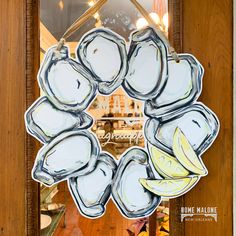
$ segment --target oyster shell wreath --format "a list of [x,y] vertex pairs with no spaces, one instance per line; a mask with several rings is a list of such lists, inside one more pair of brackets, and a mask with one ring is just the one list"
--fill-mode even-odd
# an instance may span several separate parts
[[[37,181],[47,186],[51,186],[67,179],[71,194],[80,213],[89,218],[101,217],[104,213],[107,202],[111,198],[124,216],[128,218],[137,218],[149,216],[157,207],[160,203],[162,198],[175,198],[186,193],[197,184],[200,179],[208,173],[201,157],[205,150],[210,147],[218,134],[219,126],[218,119],[212,111],[201,103],[197,101],[202,89],[203,68],[196,58],[189,54],[179,54],[179,64],[168,55],[167,47],[153,28],[149,27],[132,33],[129,47],[123,38],[111,30],[104,28],[95,29],[87,33],[78,44],[76,60],[70,58],[69,48],[63,45],[58,53],[55,46],[49,49],[46,54],[38,75],[38,82],[45,95],[37,100],[27,111],[25,115],[26,131],[45,145],[38,152],[32,172],[32,177]],[[86,110],[98,94],[109,95],[115,91],[120,85],[131,98],[143,101],[144,105],[144,113],[146,117],[144,132],[146,140],[146,148],[134,147],[127,150],[118,162],[111,154],[103,152],[96,136],[90,130],[94,119],[87,114]]]

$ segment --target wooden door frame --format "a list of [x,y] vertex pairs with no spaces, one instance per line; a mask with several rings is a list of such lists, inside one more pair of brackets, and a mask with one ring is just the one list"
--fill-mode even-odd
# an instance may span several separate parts
[[[170,39],[178,52],[184,51],[195,54],[203,64],[206,69],[204,80],[205,87],[201,99],[218,114],[221,122],[221,130],[218,138],[214,144],[215,149],[210,149],[204,156],[209,169],[209,176],[183,198],[179,198],[171,201],[171,234],[175,236],[194,235],[202,235],[206,232],[216,235],[223,234],[232,235],[232,188],[232,146],[232,103],[233,99],[232,88],[233,83],[232,78],[232,24],[233,26],[232,7],[233,0],[222,1],[218,0],[198,0],[194,1],[184,0],[170,0],[169,10],[172,21],[170,27]],[[31,171],[38,147],[37,142],[26,133],[23,120],[24,112],[36,99],[39,95],[37,80],[37,72],[39,65],[39,0],[0,0],[0,7],[0,95],[1,106],[0,121],[0,147],[1,153],[0,164],[1,168],[0,175],[0,185],[1,189],[0,200],[0,235],[29,235],[35,236],[39,235],[39,185],[31,179]],[[180,223],[180,206],[199,204],[198,194],[201,190],[200,199],[206,199],[203,195],[209,193],[213,198],[213,204],[219,207],[219,222],[199,228],[199,224]],[[217,193],[212,183],[216,183],[222,194]],[[207,199],[206,203],[211,203],[212,199]],[[222,80],[224,86],[218,86]],[[213,90],[217,94],[207,93]],[[236,187],[236,172],[234,182]],[[182,15],[185,19],[182,22]],[[211,160],[216,156],[215,161]],[[236,169],[236,162],[233,163]]]
[[[36,99],[39,95],[39,91],[37,83],[37,72],[40,64],[39,59],[40,54],[39,31],[40,26],[39,17],[39,0],[26,0],[26,66],[26,107],[29,107]],[[26,189],[26,228],[27,235],[38,236],[40,231],[39,226],[40,207],[39,206],[40,202],[39,195],[39,184],[32,180],[31,175],[31,171],[39,145],[32,136],[26,135],[25,138],[25,157],[26,175],[25,174]],[[169,4],[169,13],[170,25],[169,32],[170,40],[177,52],[182,52],[182,0],[168,0]],[[180,223],[180,215],[178,211],[183,204],[183,198],[181,197],[171,201],[171,213],[170,217],[171,233],[173,235],[183,235],[184,230],[183,223]],[[151,227],[150,236],[154,236],[155,232],[151,228],[155,229],[155,221],[152,216],[151,225],[154,227]]]
[[[181,53],[183,49],[183,0],[173,0],[169,1],[169,12],[170,18],[169,16],[170,21],[169,28],[169,35],[170,41],[173,46],[178,53]],[[184,236],[185,234],[184,222],[181,222],[180,218],[181,212],[180,213],[181,206],[184,206],[184,196],[178,198],[170,200],[170,235],[177,236]]]
[[[40,0],[26,0],[26,89],[26,107],[28,107],[40,96],[39,92],[37,80],[37,75],[40,64],[40,31],[39,22],[40,24],[39,8]],[[30,135],[25,135],[26,153],[25,163],[26,169],[26,197],[27,201],[26,210],[26,228],[27,235],[33,235],[37,236],[40,235],[40,191],[39,184],[33,180],[31,176],[31,172],[37,152],[39,148],[39,143]]]
[[236,98],[236,0],[233,1],[234,7],[233,5],[234,23],[234,29],[233,48],[233,70],[234,76],[233,74],[234,80],[233,78],[234,96],[233,101],[234,109],[233,113],[234,115],[233,119],[234,123],[233,134],[234,139],[233,148],[233,230],[234,236],[236,233],[236,146],[235,142],[236,138]]
[[[25,103],[27,108],[38,96],[36,76],[39,64],[39,26],[39,17],[38,13],[39,7],[39,1],[35,0],[25,0],[26,4],[26,39],[26,101]],[[31,178],[31,170],[37,149],[37,144],[32,138],[27,135],[25,138],[26,152],[25,156],[26,176],[26,211],[27,233],[29,235],[38,235],[39,231],[39,192],[38,185]],[[189,19],[190,13],[190,8],[187,13],[187,8],[183,11],[183,2],[187,5],[192,5],[186,0],[169,0],[170,30],[170,40],[178,52],[181,52],[184,47],[186,51],[186,47],[193,43],[193,46],[199,45],[201,41],[197,42],[188,35],[191,33],[187,27],[183,29],[183,22],[182,17],[187,15]],[[171,235],[178,236],[184,236],[186,232],[185,223],[180,221],[180,210],[181,206],[185,206],[184,202],[190,199],[186,196],[171,201],[170,223]],[[190,39],[189,43],[183,47],[183,35],[184,33],[184,39]],[[231,133],[228,133],[226,137],[221,137],[221,141],[231,138]],[[228,0],[229,7],[222,4],[225,10],[230,8],[230,4]],[[229,26],[229,18],[227,22],[223,22],[225,26]],[[232,148],[230,142],[227,142],[227,147]],[[235,177],[234,182],[236,190],[236,174],[234,173]],[[193,6],[196,8],[198,3],[194,2]],[[194,20],[195,25],[196,27],[198,18]],[[230,117],[224,120],[230,122],[231,121]],[[201,1],[202,6],[205,6],[204,1]],[[226,83],[229,89],[229,79]],[[227,35],[229,38],[229,31],[226,31]],[[234,158],[236,158],[236,152],[234,148],[235,153]],[[230,158],[231,149],[228,156]],[[217,21],[217,17],[213,22]],[[206,12],[204,16],[206,18]],[[191,52],[191,49],[187,49]],[[235,57],[236,55],[236,49],[235,51]],[[236,73],[234,78],[236,79]],[[234,161],[235,169],[236,165]],[[236,222],[236,216],[235,218],[235,224]],[[231,97],[231,90],[230,95]]]
[[24,123],[24,113],[27,107],[29,107],[39,95],[36,81],[39,64],[39,29],[38,25],[39,19],[38,11],[39,7],[39,0],[2,0],[0,3],[0,27],[1,31],[0,38],[0,96],[1,104],[0,127],[0,151],[1,149],[0,164],[1,168],[0,175],[0,186],[1,190],[0,199],[0,235],[24,235],[35,236],[39,235],[39,185],[31,179],[31,171],[36,154],[38,143],[26,133]]
[[217,221],[213,220],[210,222],[195,221],[196,217],[192,221],[185,219],[184,226],[185,235],[197,236],[198,235],[233,235],[233,137],[233,41],[233,0],[227,0],[223,1],[219,0],[194,0],[196,1],[183,0],[183,48],[184,52],[193,54],[201,63],[205,70],[203,81],[203,88],[199,100],[215,112],[219,119],[220,123],[220,131],[217,138],[211,148],[206,151],[202,157],[209,172],[208,176],[202,179],[189,193],[184,196],[184,203],[183,207],[217,207]]

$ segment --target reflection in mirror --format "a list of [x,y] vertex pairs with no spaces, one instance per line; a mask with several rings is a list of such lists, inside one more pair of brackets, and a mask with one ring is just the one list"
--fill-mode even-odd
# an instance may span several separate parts
[[[40,196],[41,222],[41,235],[76,235],[80,236],[121,235],[138,235],[143,232],[143,235],[149,235],[145,232],[151,231],[150,228],[156,228],[156,235],[169,235],[169,203],[167,198],[152,215],[152,223],[149,225],[149,218],[134,220],[129,220],[122,216],[112,200],[110,199],[106,207],[106,212],[101,218],[93,220],[86,218],[79,213],[71,197],[66,183],[62,182],[50,188],[41,186]],[[106,151],[110,153],[118,160],[127,149],[133,146],[144,147],[144,142],[143,125],[144,121],[143,108],[143,103],[127,96],[121,87],[110,96],[98,96],[93,102],[87,111],[90,116],[94,117],[94,123],[91,129],[97,137],[102,147],[102,151]],[[88,21],[78,29],[78,31],[68,38],[66,44],[70,49],[71,57],[75,58],[76,52],[76,47],[83,35],[93,28],[102,27],[108,28],[120,35],[128,42],[133,31],[147,26],[147,22],[141,14],[135,8],[130,1],[124,0],[117,1],[110,0]],[[56,45],[64,33],[73,22],[90,7],[94,5],[95,0],[56,0],[52,1],[44,0],[40,0],[40,34],[41,62],[45,53],[51,46]],[[147,10],[154,21],[161,26],[162,31],[168,34],[168,0],[139,0],[143,7]]]

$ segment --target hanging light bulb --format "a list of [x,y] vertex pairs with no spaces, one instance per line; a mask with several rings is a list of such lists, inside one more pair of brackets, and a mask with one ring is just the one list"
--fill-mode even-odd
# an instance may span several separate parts
[[163,16],[162,22],[163,20],[163,24],[165,27],[165,31],[168,31],[169,22],[169,18],[168,13],[165,13]]
[[[142,17],[143,18],[139,18],[136,23],[136,27],[137,29],[141,29],[149,25],[148,24],[148,23],[146,19]],[[154,12],[153,12],[149,14],[150,16],[156,24],[159,24],[160,22],[160,18],[158,14]]]

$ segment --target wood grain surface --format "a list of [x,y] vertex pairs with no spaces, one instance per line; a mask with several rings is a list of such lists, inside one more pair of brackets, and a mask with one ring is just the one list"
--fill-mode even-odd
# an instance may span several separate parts
[[0,3],[0,96],[1,103],[0,124],[0,152],[1,150],[0,163],[0,235],[11,236],[38,235],[39,230],[38,211],[39,213],[38,202],[38,184],[32,181],[30,175],[33,162],[35,157],[36,143],[26,135],[24,123],[24,113],[29,104],[31,104],[37,95],[35,90],[36,68],[38,68],[39,48],[37,48],[39,36],[37,33],[38,28],[36,23],[38,20],[37,9],[38,1],[27,0],[23,1],[11,0],[2,0]]
[[232,71],[233,65],[233,0],[227,0],[223,1],[219,0],[183,0],[183,51],[195,55],[205,68],[205,75],[203,81],[203,91],[200,100],[217,114],[221,124],[219,136],[211,148],[203,155],[203,159],[210,174],[201,180],[197,186],[185,196],[185,206],[214,207],[218,207],[218,222],[185,222],[185,236],[197,236],[201,235],[210,236],[229,236],[233,235],[232,227],[232,208],[233,204],[232,200],[233,162],[233,123],[232,119],[233,115],[233,75]]
[[74,204],[74,203],[70,195],[68,195],[68,199],[66,215],[66,225],[65,229],[62,225],[58,227],[54,235],[55,236],[129,236],[128,232],[127,230],[134,221],[128,220],[122,216],[117,208],[114,203],[110,200],[107,206],[107,210],[105,215],[101,218],[93,220],[81,216]]
[[[25,18],[26,26],[25,32],[26,34],[25,41],[26,47],[26,57],[25,61],[26,65],[26,73],[25,77],[26,87],[26,99],[25,104],[27,109],[39,96],[39,89],[37,81],[37,76],[38,70],[40,63],[40,56],[39,52],[40,48],[39,38],[40,40],[39,23],[40,22],[39,15],[39,1],[35,0],[25,0],[26,14]],[[27,134],[25,137],[25,175],[26,207],[26,234],[30,236],[35,236],[39,235],[40,224],[39,220],[40,208],[39,188],[39,184],[32,179],[31,175],[31,171],[33,167],[35,158],[38,150],[40,146],[39,142],[31,136]]]
[[[169,22],[170,20],[169,27],[169,39],[171,44],[175,49],[178,53],[181,53],[183,49],[183,0],[169,0],[168,2]],[[173,236],[183,236],[185,231],[184,230],[185,224],[182,222],[180,217],[181,213],[181,207],[185,205],[184,200],[184,196],[175,199],[171,199],[170,202],[170,235]]]
[[0,235],[25,235],[26,223],[25,214],[26,216],[25,197],[25,165],[24,161],[25,157],[25,137],[23,117],[25,108],[26,93],[25,78],[25,36],[24,5],[23,1],[13,0],[9,1],[4,0],[0,2],[0,27],[1,31],[0,38],[0,88],[1,111],[0,116],[0,148],[1,152],[0,165],[0,187],[1,191],[0,198]]
[[[35,76],[38,66],[39,51],[37,45],[38,37],[37,33],[39,28],[36,21],[39,0],[0,0],[0,97],[1,102],[0,125],[0,148],[1,152],[0,165],[0,187],[1,191],[0,198],[0,235],[13,236],[38,235],[38,186],[30,180],[30,170],[32,166],[34,153],[37,149],[36,144],[26,135],[23,118],[26,107],[32,102],[37,95],[35,88]],[[233,156],[232,151],[233,143],[232,102],[233,78],[232,74],[233,42],[233,0],[222,1],[218,0],[183,0],[183,5],[183,51],[192,53],[198,58],[205,68],[204,86],[201,100],[217,114],[221,123],[221,130],[218,138],[210,150],[205,153],[203,159],[209,171],[209,175],[201,180],[199,184],[183,198],[185,206],[209,206],[218,207],[218,222],[186,222],[184,226],[184,232],[180,234],[177,233],[173,236],[213,236],[233,236],[232,229],[232,165]],[[116,225],[115,219],[107,217],[108,221]],[[171,225],[177,229],[182,226]]]

